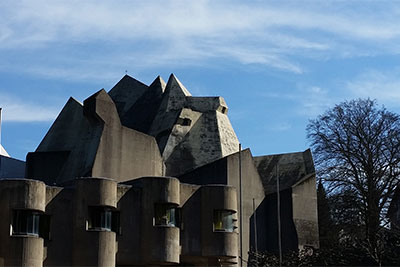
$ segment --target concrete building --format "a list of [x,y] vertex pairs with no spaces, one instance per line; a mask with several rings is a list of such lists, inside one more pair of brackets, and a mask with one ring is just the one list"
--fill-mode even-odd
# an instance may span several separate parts
[[222,97],[193,97],[173,74],[166,83],[158,76],[150,87],[126,75],[107,93],[103,88],[82,103],[70,98],[36,150],[27,155],[25,179],[0,179],[0,215],[3,219],[0,223],[0,266],[21,265],[28,266],[118,266],[151,265],[247,265],[249,250],[278,251],[277,216],[277,180],[280,185],[282,244],[283,250],[291,250],[307,246],[318,247],[318,231],[315,174],[310,151],[279,155],[254,157],[249,149],[241,150],[235,133],[229,121],[227,105]]

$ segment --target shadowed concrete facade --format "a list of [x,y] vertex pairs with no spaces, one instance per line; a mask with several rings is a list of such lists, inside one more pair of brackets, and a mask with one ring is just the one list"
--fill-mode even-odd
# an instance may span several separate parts
[[3,178],[11,177],[18,178],[24,178],[25,176],[25,162],[8,156],[0,155],[0,179]]
[[[109,178],[84,178],[72,180],[64,187],[46,186],[42,181],[23,179],[8,179],[0,180],[0,196],[1,204],[0,239],[2,243],[0,250],[0,266],[117,266],[178,264],[180,263],[205,265],[217,263],[236,263],[238,250],[237,243],[238,232],[236,227],[232,232],[218,231],[213,230],[214,210],[229,210],[235,215],[237,211],[237,193],[234,187],[219,185],[200,186],[181,184],[178,179],[170,177],[144,177],[121,184]],[[26,211],[51,216],[50,222],[46,229],[46,236],[32,232],[16,233],[17,224],[15,216],[16,211]],[[165,204],[173,206],[180,214],[180,222],[175,225],[157,225],[155,218],[157,212],[156,206]],[[101,208],[111,211],[111,224],[118,218],[118,229],[92,228],[92,211]]]
[[[278,155],[254,157],[249,149],[239,151],[239,142],[227,115],[229,108],[222,97],[193,97],[175,76],[171,75],[166,83],[159,76],[148,86],[126,75],[107,93],[103,88],[82,103],[70,98],[36,150],[27,155],[25,179],[0,180],[0,190],[5,193],[0,198],[5,220],[1,224],[0,241],[19,247],[14,251],[0,247],[0,265],[63,266],[197,265],[210,266],[246,264],[249,250],[277,251],[276,177],[279,177],[281,196],[282,243],[285,250],[294,250],[307,246],[318,247],[318,232],[315,173],[310,151]],[[10,197],[20,191],[18,202]]]
[[[10,156],[0,143],[0,179],[8,177],[20,178],[24,178],[25,176],[25,162],[11,157]],[[0,142],[1,140],[1,107],[0,109]]]

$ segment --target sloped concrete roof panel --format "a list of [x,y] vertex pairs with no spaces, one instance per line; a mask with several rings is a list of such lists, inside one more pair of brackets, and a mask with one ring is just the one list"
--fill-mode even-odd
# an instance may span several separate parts
[[310,178],[315,175],[315,171],[311,152],[308,148],[308,150],[301,152],[281,154],[254,157],[254,161],[261,178],[266,194],[276,192],[276,180],[279,175],[280,181],[280,189],[281,191],[296,185],[304,179]]

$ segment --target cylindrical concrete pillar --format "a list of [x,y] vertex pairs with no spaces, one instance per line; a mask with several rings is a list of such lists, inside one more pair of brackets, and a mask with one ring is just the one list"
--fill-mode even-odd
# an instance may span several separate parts
[[170,177],[146,177],[142,179],[142,224],[141,242],[142,260],[144,264],[155,264],[159,265],[168,264],[175,264],[179,263],[180,249],[179,240],[180,242],[180,231],[177,224],[177,209],[180,203],[180,183],[178,179]]
[[6,179],[0,181],[0,238],[1,242],[0,251],[0,266],[43,266],[43,240],[39,235],[39,224],[40,214],[45,211],[46,191],[46,187],[44,183],[40,181],[24,179]]
[[117,183],[113,180],[105,178],[82,178],[75,181],[74,209],[73,232],[73,242],[72,261],[74,266],[115,266],[116,248],[116,233],[113,227],[113,223],[117,200]]
[[236,188],[230,186],[220,185],[210,185],[201,187],[201,229],[202,251],[202,256],[207,257],[217,258],[222,262],[231,263],[236,261],[238,254],[238,242],[237,219],[237,199]]

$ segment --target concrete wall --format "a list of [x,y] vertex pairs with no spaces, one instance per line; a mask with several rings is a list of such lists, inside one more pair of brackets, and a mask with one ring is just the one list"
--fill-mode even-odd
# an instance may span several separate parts
[[45,212],[50,218],[50,227],[49,240],[45,240],[44,245],[45,253],[44,266],[72,266],[73,230],[73,205],[74,189],[70,187],[65,188],[59,187],[54,187],[46,186],[46,207]]
[[104,90],[100,91],[85,100],[83,106],[74,99],[70,99],[35,152],[28,154],[27,159],[26,177],[42,180],[51,185],[59,184],[77,177],[111,177],[118,181],[125,181],[147,175],[163,175],[163,163],[155,138],[122,126],[114,103],[110,97]]
[[[278,239],[278,223],[277,200],[277,194],[273,193],[266,196],[257,209],[256,218],[258,234],[257,239],[258,251],[279,252]],[[280,192],[280,211],[281,233],[281,240],[282,250],[285,252],[290,251],[294,251],[298,249],[298,238],[296,228],[293,219],[292,189],[290,188]]]
[[33,210],[41,212],[45,212],[46,190],[45,184],[39,181],[23,179],[5,179],[0,181],[0,219],[0,240],[1,244],[0,249],[0,266],[42,266],[43,262],[43,239],[37,236],[27,235],[20,235],[16,236],[12,235],[13,210]]
[[118,185],[119,200],[117,207],[120,212],[120,227],[121,231],[119,236],[117,234],[118,250],[116,257],[118,265],[124,265],[131,266],[142,262],[141,245],[141,241],[140,237],[143,232],[141,220],[142,208],[141,199],[142,201],[142,190],[139,188],[135,188],[129,185]]
[[[242,208],[243,214],[242,237],[243,258],[247,260],[249,250],[255,246],[254,239],[251,243],[250,235],[253,230],[254,224],[250,222],[253,215],[253,198],[256,210],[264,198],[264,192],[261,180],[254,164],[250,150],[248,149],[242,151],[240,155],[241,159],[242,185]],[[239,153],[236,153],[198,168],[179,177],[182,182],[204,185],[209,184],[223,184],[235,187],[237,190],[237,200],[239,201]],[[238,212],[237,216],[240,218],[239,202],[238,204]],[[260,212],[259,218],[266,215],[262,215],[261,209]],[[259,235],[259,238],[264,238],[263,235]],[[263,231],[262,227],[260,227],[260,231]],[[239,220],[238,222],[238,227],[240,227]]]
[[25,170],[25,162],[20,160],[15,159],[7,156],[0,155],[0,179],[3,178],[24,178]]
[[101,134],[103,128],[103,124],[92,124],[84,114],[84,109],[83,105],[73,98],[70,98],[45,136],[34,153],[28,153],[26,163],[26,177],[28,178],[41,180],[50,185],[59,184],[77,177],[86,177],[90,176]]
[[293,186],[292,191],[293,215],[293,220],[297,231],[299,247],[300,249],[306,246],[311,246],[315,248],[319,248],[319,239],[317,207],[317,194],[315,189],[316,181],[315,175],[313,175],[309,178]]
[[[242,218],[243,225],[242,226],[242,257],[246,262],[248,259],[248,253],[250,249],[255,247],[255,243],[251,243],[250,235],[254,225],[250,222],[254,212],[263,200],[265,196],[261,180],[253,162],[253,158],[249,149],[245,149],[240,154],[236,153],[227,157],[228,181],[227,185],[234,186],[237,190],[237,197],[239,202],[240,185],[239,184],[239,158],[241,158],[241,170],[242,184],[241,188],[242,192],[242,209],[241,212],[238,204],[238,218],[240,218],[240,212],[243,213]],[[253,200],[254,199],[255,206],[253,209]],[[260,213],[259,217],[261,217]]]

